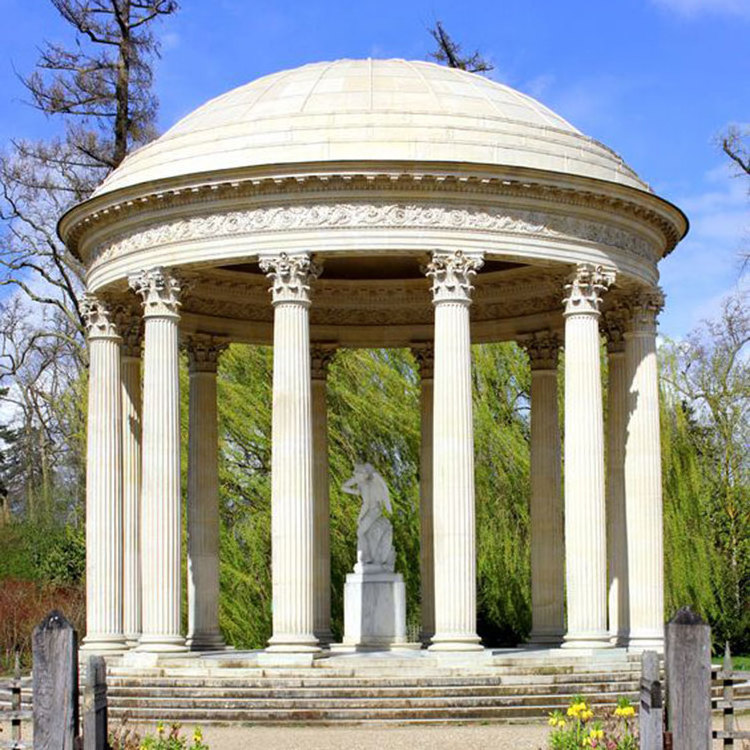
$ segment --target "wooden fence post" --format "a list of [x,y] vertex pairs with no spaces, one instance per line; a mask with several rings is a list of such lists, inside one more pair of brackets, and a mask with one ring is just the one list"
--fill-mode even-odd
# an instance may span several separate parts
[[643,651],[641,662],[642,666],[641,673],[639,722],[640,750],[663,750],[663,706],[662,687],[660,679],[659,660],[658,654],[653,651]]
[[102,656],[90,655],[86,667],[86,673],[82,699],[82,706],[83,750],[107,750],[107,708],[106,685],[106,663]]
[[726,644],[722,670],[725,674],[722,681],[723,717],[723,729],[725,736],[723,739],[723,748],[734,747],[734,742],[733,738],[734,730],[734,681],[729,675],[733,670],[733,665],[729,643],[727,640]]
[[77,635],[72,626],[59,611],[53,610],[34,630],[32,636],[33,666],[33,729],[35,750],[73,750],[78,729],[78,690]]
[[711,644],[710,627],[695,613],[686,607],[679,610],[667,626],[666,651],[666,668],[668,692],[668,706],[669,726],[674,749],[711,750],[712,736],[711,717]]

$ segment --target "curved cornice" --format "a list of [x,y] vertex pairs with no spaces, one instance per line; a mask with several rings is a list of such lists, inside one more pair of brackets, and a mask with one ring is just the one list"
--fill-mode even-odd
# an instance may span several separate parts
[[196,212],[206,213],[212,204],[239,204],[245,199],[269,197],[296,199],[309,195],[363,196],[373,192],[429,193],[435,200],[451,195],[502,197],[575,207],[635,221],[657,231],[663,239],[660,254],[667,255],[687,232],[688,224],[686,217],[677,207],[651,193],[609,182],[551,172],[523,169],[477,168],[471,165],[441,164],[325,164],[300,166],[298,171],[286,166],[271,174],[272,167],[224,174],[187,176],[161,183],[147,183],[91,199],[69,210],[60,220],[58,227],[59,234],[70,250],[79,257],[83,241],[94,232],[101,234],[127,219],[131,224],[139,215],[149,213],[149,223],[161,212],[195,207]]

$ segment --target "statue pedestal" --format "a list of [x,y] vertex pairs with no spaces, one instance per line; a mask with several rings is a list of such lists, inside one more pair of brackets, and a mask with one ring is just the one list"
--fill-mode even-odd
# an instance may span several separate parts
[[344,594],[344,637],[342,645],[344,649],[365,650],[380,650],[398,647],[408,647],[406,643],[406,607],[405,586],[401,574],[382,570],[367,571],[366,567],[363,571],[356,571],[347,575]]

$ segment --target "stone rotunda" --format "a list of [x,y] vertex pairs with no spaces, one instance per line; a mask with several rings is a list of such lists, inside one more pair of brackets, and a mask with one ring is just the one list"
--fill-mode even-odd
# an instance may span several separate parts
[[[219,561],[216,363],[227,343],[273,344],[272,511],[273,632],[267,651],[314,653],[331,640],[326,381],[327,365],[339,347],[411,347],[419,363],[422,387],[421,506],[422,636],[435,651],[481,650],[476,632],[475,527],[470,343],[516,340],[526,348],[531,362],[531,496],[532,642],[570,648],[661,647],[663,636],[663,544],[655,319],[662,305],[657,266],[688,230],[684,214],[654,193],[617,155],[523,93],[473,74],[419,61],[367,59],[318,63],[266,76],[208,102],[123,162],[91,196],[60,219],[60,235],[87,267],[86,311],[90,350],[87,500],[87,650],[167,653],[224,648],[218,624]],[[181,631],[181,521],[179,387],[179,346],[186,348],[189,364],[189,441],[187,503],[188,634]],[[600,336],[605,335],[609,360],[608,421],[603,422]],[[564,445],[558,427],[557,366],[564,345]]]

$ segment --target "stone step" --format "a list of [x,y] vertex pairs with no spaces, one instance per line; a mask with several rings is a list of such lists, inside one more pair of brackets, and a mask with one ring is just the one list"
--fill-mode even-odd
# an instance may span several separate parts
[[[374,707],[343,709],[334,708],[318,709],[280,709],[194,708],[180,708],[170,709],[169,720],[190,723],[224,723],[229,722],[285,724],[308,723],[432,722],[505,721],[545,717],[549,712],[559,709],[559,705],[553,703],[545,704],[533,705],[455,707],[451,705],[427,708],[397,708],[379,709]],[[127,717],[130,721],[156,721],[164,719],[164,709],[151,707],[127,708],[112,705],[109,716],[114,719]],[[601,704],[594,703],[594,708],[604,708]]]
[[[284,710],[289,712],[307,710],[325,711],[330,710],[354,710],[361,709],[371,711],[411,709],[450,709],[495,707],[554,706],[560,708],[568,705],[572,696],[567,695],[511,696],[445,696],[431,697],[419,696],[387,698],[382,697],[362,698],[342,696],[322,696],[291,699],[273,696],[236,699],[221,697],[193,696],[162,697],[150,695],[145,696],[112,698],[111,703],[122,709],[160,709],[169,717],[176,710],[203,710],[210,713],[217,709],[254,710]],[[613,707],[617,702],[618,695],[595,695],[592,704]],[[627,696],[635,699],[635,692]]]
[[628,672],[592,673],[572,675],[514,675],[430,676],[386,675],[378,677],[341,677],[313,675],[300,677],[282,675],[264,676],[256,672],[249,674],[238,674],[234,672],[227,672],[220,675],[193,675],[175,671],[156,670],[147,672],[108,672],[108,685],[115,686],[139,685],[145,683],[153,686],[226,687],[290,688],[295,687],[323,688],[342,687],[348,688],[397,687],[440,687],[518,685],[573,684],[630,682],[641,679],[639,675]]
[[636,691],[640,683],[633,681],[612,683],[595,683],[575,686],[563,685],[524,685],[421,687],[331,687],[269,688],[265,686],[235,687],[218,686],[200,687],[193,685],[171,686],[157,685],[147,682],[139,684],[108,686],[108,695],[113,700],[146,695],[155,698],[175,698],[186,694],[208,699],[251,699],[257,697],[272,697],[276,699],[301,699],[322,696],[333,699],[343,698],[434,698],[511,696],[515,697],[557,695],[567,698],[579,693],[583,695],[596,694],[622,694]]

